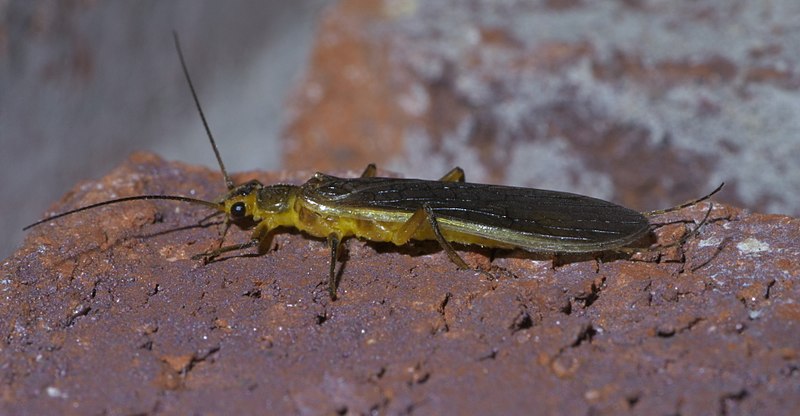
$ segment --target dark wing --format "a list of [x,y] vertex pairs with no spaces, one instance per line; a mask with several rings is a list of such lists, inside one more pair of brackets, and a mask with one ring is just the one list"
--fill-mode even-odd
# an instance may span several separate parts
[[503,237],[497,241],[505,241],[526,249],[577,252],[595,251],[623,246],[637,240],[649,231],[649,223],[642,213],[602,200],[570,193],[527,188],[467,183],[374,177],[346,179],[319,174],[306,184],[311,186],[306,194],[321,204],[348,208],[414,212],[426,205],[430,206],[442,224],[447,224],[449,228],[490,238]]

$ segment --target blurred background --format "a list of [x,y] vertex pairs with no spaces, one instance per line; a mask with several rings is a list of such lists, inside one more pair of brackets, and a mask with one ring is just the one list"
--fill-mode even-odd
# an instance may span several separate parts
[[457,164],[465,168],[468,180],[564,190],[608,199],[639,210],[667,207],[704,194],[724,180],[728,186],[717,199],[765,213],[800,214],[800,94],[800,3],[795,0],[670,2],[661,0],[493,0],[475,1],[367,0],[111,2],[12,0],[0,3],[0,234],[0,259],[10,254],[22,241],[21,227],[38,219],[77,182],[99,178],[136,150],[150,150],[168,159],[216,167],[173,48],[171,32],[177,30],[202,103],[229,170],[358,170],[370,162],[411,177],[436,178]]
[[157,1],[115,2],[14,0],[0,3],[0,177],[3,195],[0,199],[0,258],[6,258],[23,240],[21,227],[37,219],[79,181],[99,178],[137,150],[150,150],[170,160],[217,166],[182,72],[172,39],[173,29],[179,34],[186,59],[203,106],[227,164],[232,171],[255,169],[275,170],[281,168],[281,149],[278,140],[285,113],[283,107],[292,86],[299,82],[305,68],[323,1]]

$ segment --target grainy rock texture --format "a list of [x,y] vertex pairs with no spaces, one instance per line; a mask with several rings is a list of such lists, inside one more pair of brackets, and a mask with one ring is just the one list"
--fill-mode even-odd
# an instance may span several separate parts
[[[292,232],[277,234],[271,252],[260,256],[241,256],[206,265],[189,258],[216,245],[219,227],[197,223],[209,213],[203,207],[177,203],[140,201],[88,211],[31,230],[24,246],[0,267],[0,414],[264,414],[400,413],[445,414],[567,414],[792,414],[800,411],[800,220],[783,216],[754,214],[716,203],[703,230],[677,249],[625,258],[551,260],[521,251],[461,250],[468,262],[493,269],[496,281],[474,271],[458,271],[433,243],[401,247],[350,240],[337,301],[330,302],[325,288],[329,253],[325,242]],[[213,198],[224,189],[220,176],[208,170],[165,161],[148,154],[137,154],[102,180],[78,185],[52,208],[54,212],[129,194],[164,193]],[[705,214],[707,203],[657,218],[658,222],[679,222],[656,229],[660,242],[674,241]],[[284,177],[274,174],[237,174],[237,181],[257,177],[266,183],[307,178],[308,172]],[[232,232],[228,241],[247,238],[244,232]]]
[[465,168],[471,180],[568,190],[614,200],[636,209],[652,209],[696,196],[697,188],[712,188],[724,180],[729,190],[719,198],[760,212],[800,215],[800,167],[796,162],[800,151],[800,99],[800,32],[796,29],[800,2],[793,0],[763,2],[705,0],[686,2],[643,0],[607,1],[555,0],[533,1],[387,1],[343,0],[328,12],[322,23],[306,81],[296,97],[295,114],[286,142],[287,168],[358,169],[370,161],[398,172],[414,172],[416,176],[434,178],[457,164]]

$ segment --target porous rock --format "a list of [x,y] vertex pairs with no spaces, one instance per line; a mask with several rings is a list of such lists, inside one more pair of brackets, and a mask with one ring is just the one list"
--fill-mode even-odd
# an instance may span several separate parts
[[[138,414],[164,412],[175,414],[329,414],[333,413],[516,414],[617,414],[628,411],[645,414],[787,414],[800,408],[800,268],[800,219],[752,213],[716,203],[705,225],[675,252],[653,255],[556,261],[520,251],[494,251],[472,247],[459,247],[467,262],[491,268],[494,280],[472,270],[459,271],[433,243],[403,246],[348,240],[337,301],[330,301],[326,289],[329,252],[325,241],[294,232],[278,233],[268,254],[235,257],[205,265],[190,256],[216,246],[220,228],[213,219],[198,224],[209,212],[204,207],[166,201],[139,201],[83,212],[31,229],[24,246],[2,263],[0,285],[0,414]],[[220,175],[203,168],[168,162],[142,152],[99,181],[81,183],[52,207],[56,212],[112,198],[147,193],[170,193],[212,199],[225,190]],[[705,203],[660,217],[659,240],[680,236],[704,216],[709,204]],[[255,177],[268,184],[280,181],[302,182],[310,173],[282,174],[253,172],[234,176],[237,182]],[[234,231],[227,236],[229,242],[248,238],[246,232]]]

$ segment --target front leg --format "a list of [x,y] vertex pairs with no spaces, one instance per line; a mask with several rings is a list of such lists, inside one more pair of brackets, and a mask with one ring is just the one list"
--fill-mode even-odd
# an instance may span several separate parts
[[[255,246],[263,247],[269,244],[271,240],[270,229],[265,222],[261,222],[256,227],[251,235],[250,240],[243,243],[230,245],[226,246],[222,246],[222,241],[217,249],[191,256],[193,260],[203,259],[204,264],[211,263],[222,254],[229,252],[244,250]],[[229,228],[226,224],[225,234]]]

